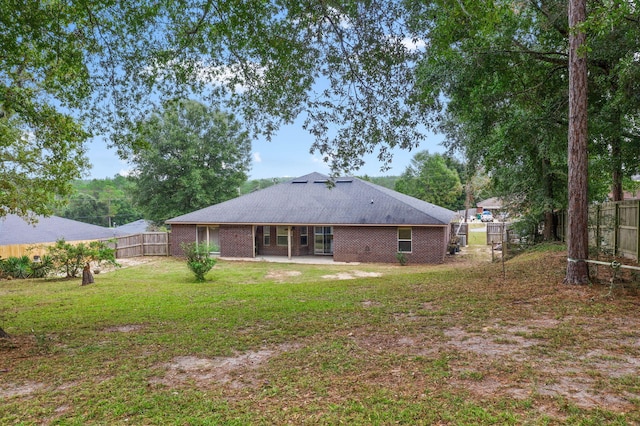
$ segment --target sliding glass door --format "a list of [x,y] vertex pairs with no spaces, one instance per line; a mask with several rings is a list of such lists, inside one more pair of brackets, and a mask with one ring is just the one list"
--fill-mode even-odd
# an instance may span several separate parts
[[331,226],[315,226],[314,229],[314,253],[317,255],[333,255],[333,234]]

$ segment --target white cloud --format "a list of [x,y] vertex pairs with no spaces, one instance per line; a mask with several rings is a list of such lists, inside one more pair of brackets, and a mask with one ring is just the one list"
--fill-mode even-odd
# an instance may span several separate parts
[[253,155],[253,161],[257,163],[261,163],[262,161],[262,160],[261,156],[259,152],[254,152]]
[[406,49],[412,52],[420,50],[422,50],[426,47],[426,43],[423,39],[418,39],[404,38],[402,42]]
[[171,60],[165,64],[158,62],[141,69],[140,74],[146,76],[151,76],[155,75],[159,80],[163,80],[175,73],[174,68],[181,68],[188,71],[192,79],[213,86],[226,86],[238,92],[242,92],[246,91],[248,87],[243,79],[245,72],[251,74],[255,78],[260,79],[264,73],[264,69],[257,64],[250,62],[242,65],[238,64],[234,64],[221,66],[213,66],[202,60],[191,62],[181,62],[177,60]]

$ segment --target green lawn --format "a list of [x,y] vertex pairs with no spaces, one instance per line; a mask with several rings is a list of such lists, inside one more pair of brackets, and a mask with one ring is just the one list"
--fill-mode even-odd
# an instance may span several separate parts
[[219,262],[203,284],[196,284],[183,262],[166,258],[96,276],[96,284],[82,287],[77,280],[0,281],[0,324],[13,338],[0,341],[0,424],[208,425],[215,424],[381,424],[637,424],[640,420],[640,321],[636,312],[640,300],[634,284],[615,287],[566,287],[561,284],[566,260],[557,251],[525,254],[508,262],[504,279],[501,265],[459,255],[438,266],[277,264],[260,262]]
[[482,232],[474,231],[474,228],[478,228],[477,224],[471,224],[470,231],[468,234],[468,245],[486,245],[487,239],[486,229],[484,224],[481,224]]

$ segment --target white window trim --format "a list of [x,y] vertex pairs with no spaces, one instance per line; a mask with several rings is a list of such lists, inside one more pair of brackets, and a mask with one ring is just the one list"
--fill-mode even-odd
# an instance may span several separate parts
[[270,235],[271,237],[270,230],[271,226],[263,226],[263,245],[266,246],[270,246],[271,244]]
[[[397,249],[398,247],[398,252],[405,253],[412,253],[413,246],[412,239],[412,228],[410,227],[399,227],[397,230],[397,238],[398,242]],[[407,251],[400,250],[400,243],[402,242],[406,242],[408,241],[410,243],[411,249]],[[410,235],[409,239],[404,238],[400,238],[400,231],[402,230],[406,230],[408,229],[410,233]]]
[[[288,237],[289,227],[287,226],[277,226],[276,229],[276,245],[282,247],[287,247],[288,245]],[[280,242],[281,237],[284,237],[285,241],[283,245]]]

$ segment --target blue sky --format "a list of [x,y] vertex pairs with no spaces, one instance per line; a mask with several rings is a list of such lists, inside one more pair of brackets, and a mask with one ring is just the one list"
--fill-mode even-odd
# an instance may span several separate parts
[[[329,167],[318,153],[311,155],[309,151],[314,138],[299,126],[292,125],[283,128],[273,137],[271,143],[263,139],[254,140],[252,144],[252,164],[249,173],[249,179],[262,179],[278,177],[295,177],[304,175],[312,172],[329,173]],[[367,156],[365,166],[355,173],[356,175],[385,176],[400,175],[406,168],[417,151],[427,150],[431,153],[442,152],[446,150],[441,144],[444,136],[431,134],[417,149],[410,152],[398,149],[394,151],[394,157],[390,170],[384,172],[380,171],[382,165],[374,155]],[[128,164],[118,158],[115,149],[108,149],[103,140],[99,139],[89,144],[87,154],[92,165],[87,178],[112,178],[118,174],[127,172],[130,168]]]

